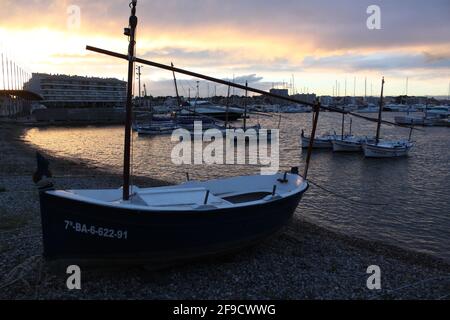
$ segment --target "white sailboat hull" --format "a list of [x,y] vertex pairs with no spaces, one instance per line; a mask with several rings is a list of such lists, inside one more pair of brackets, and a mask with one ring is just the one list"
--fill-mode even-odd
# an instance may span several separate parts
[[403,157],[407,156],[410,149],[411,149],[412,145],[411,143],[406,143],[402,144],[364,144],[363,147],[365,157],[376,158],[386,158]]
[[[327,137],[327,138],[318,137],[314,139],[313,148],[316,149],[330,149],[333,147],[331,139]],[[308,148],[310,143],[310,137],[306,137],[305,136],[301,137],[302,144],[302,148]]]
[[354,141],[335,139],[332,143],[334,152],[358,152],[362,150],[362,143],[358,141]]

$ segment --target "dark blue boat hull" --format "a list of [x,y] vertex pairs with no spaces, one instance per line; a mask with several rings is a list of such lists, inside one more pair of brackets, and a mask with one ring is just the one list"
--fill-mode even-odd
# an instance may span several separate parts
[[243,207],[216,210],[172,212],[142,211],[96,205],[57,196],[41,191],[40,200],[43,233],[44,257],[49,260],[61,259],[66,260],[123,260],[127,261],[134,260],[165,264],[175,263],[184,260],[231,252],[255,244],[276,232],[290,220],[305,190],[285,198],[280,198],[267,203]]

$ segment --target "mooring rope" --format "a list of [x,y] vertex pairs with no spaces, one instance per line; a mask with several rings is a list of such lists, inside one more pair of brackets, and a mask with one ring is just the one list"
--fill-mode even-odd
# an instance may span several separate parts
[[341,199],[349,201],[355,203],[364,205],[379,206],[386,206],[389,204],[385,203],[379,203],[356,200],[352,198],[342,194],[339,194],[322,186],[315,182],[309,179],[307,181],[316,187],[324,191],[329,193],[334,196]]

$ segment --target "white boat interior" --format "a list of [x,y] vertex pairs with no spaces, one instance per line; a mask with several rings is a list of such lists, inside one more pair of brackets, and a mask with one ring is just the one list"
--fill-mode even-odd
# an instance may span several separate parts
[[66,190],[47,191],[50,194],[65,198],[98,205],[148,211],[176,211],[211,210],[224,208],[239,207],[269,202],[273,200],[283,198],[306,190],[308,186],[307,182],[299,175],[287,173],[285,177],[282,173],[274,175],[264,175],[244,176],[206,181],[189,181],[179,185],[173,186],[146,188],[141,188],[134,186],[130,189],[130,200],[122,201],[122,188],[116,189]]

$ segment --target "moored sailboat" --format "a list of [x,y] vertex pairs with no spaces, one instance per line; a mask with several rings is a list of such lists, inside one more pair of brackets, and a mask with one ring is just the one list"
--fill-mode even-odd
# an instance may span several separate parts
[[397,141],[381,141],[377,143],[372,143],[364,142],[363,147],[364,153],[366,157],[379,158],[385,158],[400,157],[407,156],[409,151],[413,147],[413,143],[409,141],[403,140]]
[[[312,148],[317,149],[330,149],[333,147],[332,142],[336,138],[336,134],[324,134],[314,138],[314,141],[312,145]],[[302,129],[301,136],[301,142],[302,148],[308,148],[311,142],[311,137],[306,135],[305,134],[303,130]]]
[[335,152],[358,152],[362,151],[362,146],[364,142],[370,142],[375,140],[367,137],[358,136],[352,135],[352,119],[350,119],[350,125],[349,134],[347,135],[344,134],[344,115],[343,113],[342,124],[342,132],[340,137],[336,137],[332,142],[333,150]]
[[[332,141],[332,147],[334,152],[353,152],[362,150],[361,138],[356,137],[352,135],[352,120],[350,117],[350,125],[349,134],[345,136],[345,113],[342,113],[341,128],[341,137],[336,137]],[[345,106],[342,110],[345,111]]]
[[[368,140],[363,143],[363,148],[365,157],[372,158],[385,158],[400,157],[407,156],[409,151],[413,147],[413,143],[411,141],[399,140],[380,140],[380,135],[381,123],[383,104],[383,93],[385,80],[382,78],[381,93],[379,111],[377,125],[377,131],[375,141],[368,141]],[[411,130],[412,133],[412,127]],[[410,135],[411,138],[411,132]]]

